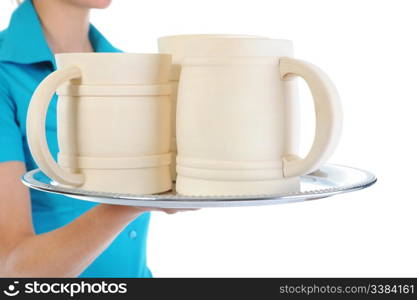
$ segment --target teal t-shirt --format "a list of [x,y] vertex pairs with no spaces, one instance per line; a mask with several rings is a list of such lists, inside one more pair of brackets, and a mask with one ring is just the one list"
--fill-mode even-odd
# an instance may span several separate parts
[[[44,78],[56,69],[54,57],[47,43],[43,33],[40,21],[31,0],[26,0],[16,10],[13,14],[8,28],[0,33],[0,162],[13,161],[24,161],[28,170],[37,168],[29,150],[26,134],[26,117],[29,103],[34,90]],[[82,273],[80,277],[152,277],[146,262],[146,244],[150,213],[145,213],[139,217],[125,228],[107,249]],[[31,190],[32,213],[34,227],[37,234],[54,230],[67,224],[91,208],[96,204],[62,196]],[[56,160],[58,151],[56,115],[57,96],[55,96],[48,110],[46,124],[46,133],[49,149]],[[89,37],[95,52],[119,52],[100,33],[94,26],[90,25]],[[67,247],[72,247],[69,240]]]

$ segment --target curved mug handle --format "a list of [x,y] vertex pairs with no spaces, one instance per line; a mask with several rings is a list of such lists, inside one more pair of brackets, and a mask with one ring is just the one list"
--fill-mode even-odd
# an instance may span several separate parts
[[342,126],[342,112],[341,103],[337,91],[335,87],[329,78],[322,70],[310,63],[304,61],[286,57],[280,58],[280,77],[284,80],[294,76],[302,77],[308,85],[312,94],[314,101],[316,117],[316,125],[314,141],[310,150],[306,157],[302,159],[294,155],[287,155],[283,157],[283,171],[284,177],[292,177],[304,175],[317,170],[320,165],[329,158],[335,149],[340,137]]
[[35,91],[29,105],[27,117],[27,137],[30,150],[35,161],[41,170],[52,179],[59,183],[76,186],[82,185],[84,181],[84,176],[80,173],[71,173],[63,169],[53,158],[49,150],[47,143],[45,129],[46,115],[51,100],[57,88],[65,82],[82,76],[81,70],[77,66],[72,66],[67,68],[56,70],[44,79]]

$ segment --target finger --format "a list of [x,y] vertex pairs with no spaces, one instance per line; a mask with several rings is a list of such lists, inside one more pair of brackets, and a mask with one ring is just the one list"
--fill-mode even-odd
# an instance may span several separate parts
[[167,209],[163,211],[165,211],[165,213],[170,214],[174,214],[178,212],[179,211],[171,209]]
[[165,208],[151,207],[153,208],[148,208],[145,210],[152,211],[159,211],[174,214],[172,213],[180,212],[193,211],[200,210],[200,208]]

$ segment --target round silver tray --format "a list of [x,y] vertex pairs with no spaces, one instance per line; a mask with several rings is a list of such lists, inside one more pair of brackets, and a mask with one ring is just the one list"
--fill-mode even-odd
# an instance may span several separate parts
[[366,188],[374,184],[377,180],[375,176],[369,172],[355,168],[338,165],[329,164],[325,164],[318,171],[301,177],[299,191],[290,193],[269,195],[243,196],[229,196],[211,197],[189,196],[177,195],[174,190],[164,194],[148,195],[141,195],[88,191],[80,189],[62,187],[56,184],[38,169],[27,172],[22,178],[22,182],[28,187],[50,193],[55,193],[82,200],[94,202],[119,205],[138,206],[162,208],[195,208],[220,207],[253,206],[279,204],[298,202],[323,198],[343,193],[351,192]]

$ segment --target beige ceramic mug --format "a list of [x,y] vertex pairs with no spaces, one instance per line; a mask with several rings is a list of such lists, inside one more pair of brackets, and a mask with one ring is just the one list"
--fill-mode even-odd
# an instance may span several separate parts
[[[341,106],[336,89],[325,73],[312,64],[292,58],[293,54],[292,42],[284,40],[235,38],[237,39],[213,39],[188,43],[183,61],[177,101],[177,143],[178,147],[176,188],[180,194],[212,196],[219,195],[243,195],[272,194],[297,191],[300,176],[316,170],[332,154],[339,139],[342,122]],[[289,82],[293,81],[295,76],[302,77],[307,83],[313,96],[316,114],[316,126],[314,143],[306,157],[300,158],[290,145],[296,145],[299,133],[296,127],[287,125],[299,123],[299,114],[294,110],[288,111],[286,103],[294,100]]]
[[[58,70],[49,75],[37,88],[30,103],[27,120],[27,133],[30,149],[35,161],[43,172],[59,184],[96,191],[144,194],[164,192],[171,189],[170,164],[171,160],[170,145],[171,107],[169,77],[171,66],[171,55],[161,54],[89,53],[81,54],[56,54]],[[49,151],[45,136],[45,123],[46,113],[50,100],[57,89],[58,97],[57,116],[58,142],[59,146],[58,163],[54,161]]]
[[[263,38],[259,36],[235,34],[187,34],[183,35],[175,35],[162,37],[158,39],[159,53],[167,53],[172,55],[172,69],[170,79],[172,90],[172,103],[173,109],[172,109],[171,144],[172,157],[171,172],[172,178],[176,180],[175,161],[177,152],[176,129],[176,109],[178,85],[179,79],[180,81],[181,65],[186,51],[189,50],[187,46],[189,42],[197,42],[203,40],[215,38],[223,38],[227,39],[238,38]],[[297,103],[294,100],[293,103]]]

